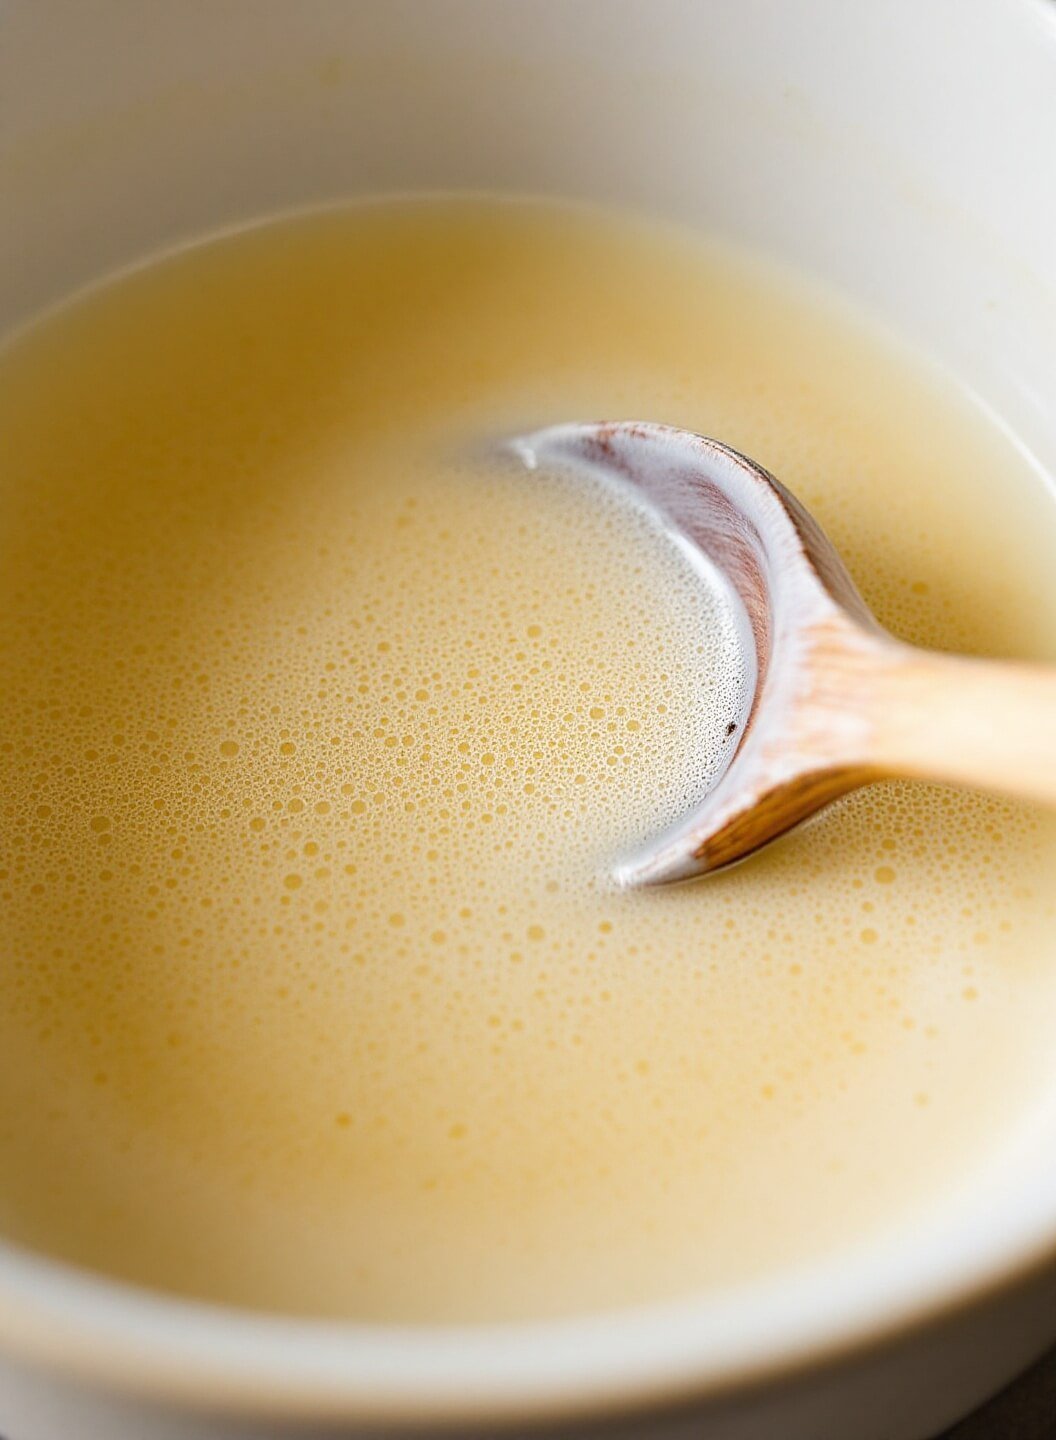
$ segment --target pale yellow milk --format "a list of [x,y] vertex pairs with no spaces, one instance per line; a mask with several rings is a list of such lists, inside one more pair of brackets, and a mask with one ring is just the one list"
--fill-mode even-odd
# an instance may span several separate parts
[[1056,507],[1020,452],[953,388],[823,295],[690,237],[632,221],[523,204],[430,201],[309,215],[191,250],[97,290],[14,341],[0,357],[0,1231],[10,1241],[144,1284],[243,1305],[322,1315],[411,1320],[539,1316],[686,1294],[843,1251],[967,1192],[1056,1082],[1056,822],[1025,807],[934,788],[890,785],[853,797],[783,844],[732,873],[674,891],[616,894],[605,878],[613,859],[691,804],[721,756],[738,661],[727,615],[655,524],[594,483],[519,473],[488,458],[493,439],[568,418],[655,418],[714,434],[768,465],[816,512],[883,621],[908,640],[983,653],[1056,658]]

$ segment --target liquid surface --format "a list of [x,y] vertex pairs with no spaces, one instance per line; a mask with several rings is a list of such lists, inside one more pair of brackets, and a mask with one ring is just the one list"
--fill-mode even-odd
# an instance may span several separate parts
[[141,271],[53,316],[0,355],[0,899],[0,1233],[14,1242],[152,1286],[243,1305],[325,1315],[412,1320],[537,1316],[630,1303],[738,1281],[863,1242],[969,1186],[1051,1089],[1056,1008],[1056,823],[1025,808],[929,787],[887,786],[853,797],[745,868],[678,890],[616,895],[604,881],[613,856],[690,804],[719,760],[736,687],[737,651],[724,609],[647,518],[598,488],[463,462],[483,440],[577,417],[656,418],[716,435],[771,468],[818,514],[880,618],[908,640],[985,653],[1056,658],[1056,509],[1014,447],[908,357],[810,290],[675,233],[605,217],[517,205],[427,202],[310,216],[226,240]]

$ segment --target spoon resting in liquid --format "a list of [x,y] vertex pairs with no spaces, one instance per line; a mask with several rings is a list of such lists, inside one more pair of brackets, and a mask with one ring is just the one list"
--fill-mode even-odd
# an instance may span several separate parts
[[681,546],[725,588],[742,630],[748,680],[742,714],[730,718],[730,757],[698,805],[681,822],[614,868],[618,884],[632,886],[688,879],[737,863],[854,788],[893,777],[949,782],[1056,804],[1056,668],[959,657],[913,648],[884,631],[868,609],[831,543],[795,497],[761,466],[720,443],[681,429],[648,422],[564,424],[513,440],[508,447],[528,468],[589,474],[639,492]]

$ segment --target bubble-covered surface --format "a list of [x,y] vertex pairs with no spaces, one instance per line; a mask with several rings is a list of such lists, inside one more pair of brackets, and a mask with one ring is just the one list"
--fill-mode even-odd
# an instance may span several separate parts
[[1015,450],[954,396],[823,299],[662,229],[540,207],[433,202],[312,216],[221,242],[137,274],[55,316],[0,355],[0,901],[0,1231],[18,1242],[149,1284],[235,1303],[309,1313],[417,1320],[537,1315],[626,1303],[737,1280],[849,1244],[955,1193],[1051,1090],[1056,1009],[1056,823],[1024,807],[934,788],[888,785],[853,797],[745,868],[677,891],[618,895],[603,880],[611,856],[684,810],[722,759],[738,664],[730,617],[648,519],[595,486],[458,462],[487,439],[574,417],[646,416],[713,433],[765,463],[815,509],[883,620],[912,641],[995,653],[1056,656],[1056,510]]

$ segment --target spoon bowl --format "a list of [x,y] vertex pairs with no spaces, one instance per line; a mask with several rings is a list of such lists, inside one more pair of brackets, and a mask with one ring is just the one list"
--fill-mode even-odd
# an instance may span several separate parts
[[688,879],[736,864],[847,792],[877,780],[901,776],[976,786],[1056,804],[1056,669],[1010,662],[982,661],[914,649],[885,632],[870,612],[833,546],[811,515],[781,483],[755,462],[717,441],[674,427],[642,422],[564,424],[518,438],[509,447],[528,469],[588,474],[643,495],[677,542],[721,577],[741,626],[749,680],[743,715],[731,719],[731,754],[699,804],[672,828],[615,867],[615,881],[625,887]]

